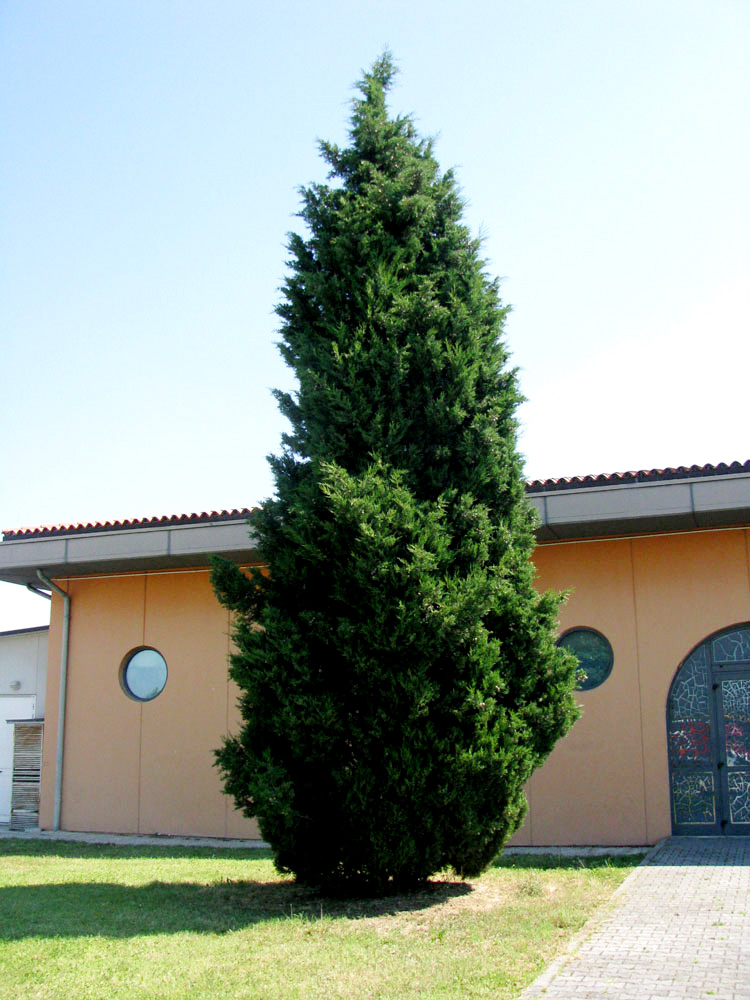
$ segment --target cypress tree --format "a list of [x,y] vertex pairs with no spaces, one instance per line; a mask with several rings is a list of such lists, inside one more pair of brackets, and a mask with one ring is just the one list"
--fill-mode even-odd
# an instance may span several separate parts
[[226,790],[246,814],[257,817],[280,870],[328,891],[375,894],[411,888],[447,865],[465,878],[483,870],[522,821],[526,808],[523,785],[575,719],[575,660],[554,646],[559,595],[537,593],[533,586],[534,517],[526,498],[514,416],[521,397],[501,336],[507,310],[462,219],[462,201],[452,172],[440,173],[431,142],[420,137],[411,118],[389,115],[385,98],[396,72],[388,52],[361,79],[352,109],[349,146],[320,143],[330,182],[301,189],[305,235],[290,235],[288,271],[277,312],[281,322],[280,351],[299,381],[297,392],[275,394],[291,428],[272,464],[277,494],[253,514],[250,525],[267,568],[247,575],[217,559],[213,579],[218,598],[233,612],[235,646],[229,672],[241,689],[242,730],[216,753]]

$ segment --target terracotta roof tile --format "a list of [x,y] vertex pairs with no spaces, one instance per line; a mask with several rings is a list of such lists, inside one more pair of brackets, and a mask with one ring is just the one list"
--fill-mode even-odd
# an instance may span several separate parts
[[[531,481],[526,484],[528,493],[552,492],[625,484],[648,483],[726,475],[750,474],[750,461],[709,465],[658,469],[568,477]],[[4,541],[121,530],[209,523],[247,518],[251,512],[250,508],[236,509],[145,518],[29,527],[3,531]]]
[[248,508],[173,515],[95,522],[49,525],[2,531],[4,541],[109,531],[140,529],[152,527],[166,527],[193,524],[210,523],[233,520],[246,519],[252,511]]
[[726,475],[750,474],[750,460],[743,463],[737,462],[710,465],[656,469],[626,472],[568,477],[556,479],[536,480],[527,483],[527,492],[535,493],[628,484],[648,483]]

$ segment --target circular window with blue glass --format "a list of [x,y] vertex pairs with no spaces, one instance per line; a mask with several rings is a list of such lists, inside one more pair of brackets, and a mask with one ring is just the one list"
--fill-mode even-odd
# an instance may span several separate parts
[[579,680],[577,686],[578,690],[591,690],[603,684],[610,675],[614,660],[612,646],[604,635],[590,627],[577,627],[567,631],[559,638],[557,645],[569,651],[579,660]]
[[163,656],[155,649],[142,647],[128,654],[122,665],[120,674],[121,684],[123,689],[127,695],[135,700],[143,702],[152,700],[158,696],[164,688],[167,680],[167,665]]

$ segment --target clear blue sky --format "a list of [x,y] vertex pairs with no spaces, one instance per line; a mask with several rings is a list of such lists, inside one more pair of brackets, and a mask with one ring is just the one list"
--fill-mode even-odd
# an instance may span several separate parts
[[[0,229],[0,315],[3,433],[0,528],[254,505],[272,491],[264,456],[277,448],[283,427],[269,389],[292,385],[275,347],[275,305],[284,271],[286,233],[296,225],[297,185],[325,178],[316,139],[345,140],[352,83],[387,45],[402,69],[391,99],[395,111],[414,113],[422,132],[438,136],[436,151],[443,168],[454,167],[468,202],[466,223],[484,236],[488,270],[502,278],[503,298],[513,306],[506,336],[528,400],[520,413],[529,478],[750,458],[747,386],[750,355],[750,4],[745,0],[523,0],[345,3],[131,0],[126,2],[6,0],[0,7]],[[0,587],[0,629],[43,621],[46,605],[15,587]]]

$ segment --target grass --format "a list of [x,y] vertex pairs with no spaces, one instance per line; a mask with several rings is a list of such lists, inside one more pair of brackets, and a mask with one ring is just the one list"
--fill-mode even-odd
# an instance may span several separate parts
[[581,859],[517,856],[502,858],[483,877],[464,884],[448,875],[436,877],[421,893],[378,900],[337,900],[322,898],[275,873],[269,852],[180,848],[122,847],[5,839],[0,846],[0,997],[51,1000],[183,1000],[293,1000],[365,1000],[464,1000],[468,998],[514,998],[535,977],[599,905],[605,902],[639,859],[630,857]]

